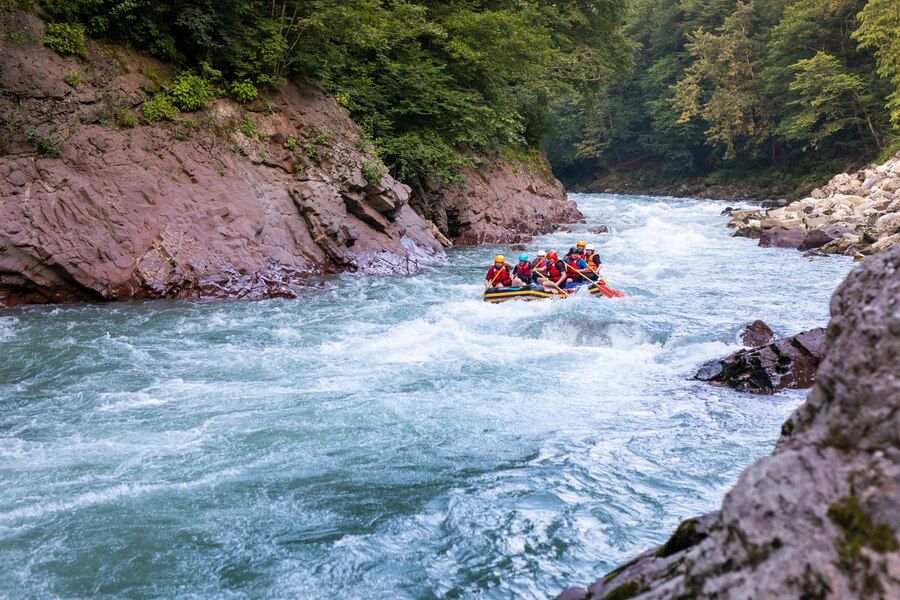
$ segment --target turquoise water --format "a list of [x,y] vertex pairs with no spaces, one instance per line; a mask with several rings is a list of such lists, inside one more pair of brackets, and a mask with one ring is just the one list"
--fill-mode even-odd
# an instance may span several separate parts
[[[479,301],[483,274],[497,248],[453,249],[448,263],[406,278],[341,276],[304,291],[302,300],[243,303],[156,302],[0,310],[0,597],[542,598],[574,583],[585,584],[636,553],[664,540],[681,519],[715,509],[742,469],[772,449],[781,423],[802,400],[805,392],[755,398],[690,380],[697,364],[736,349],[739,329],[759,317],[781,335],[825,323],[829,295],[852,266],[844,257],[808,261],[795,251],[757,248],[752,240],[728,238],[720,203],[643,197],[578,195],[589,223],[537,240],[529,249],[568,247],[577,237],[596,239],[610,284],[630,294],[623,302],[590,297],[490,305]],[[613,226],[614,234],[587,235],[598,223]]]

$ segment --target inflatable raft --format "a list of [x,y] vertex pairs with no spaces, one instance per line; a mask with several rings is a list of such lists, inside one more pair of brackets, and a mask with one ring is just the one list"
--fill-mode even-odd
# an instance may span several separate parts
[[555,297],[560,298],[565,298],[576,293],[580,287],[588,286],[588,292],[595,296],[604,296],[608,298],[619,298],[626,297],[623,293],[608,286],[605,281],[601,280],[597,283],[584,281],[567,285],[563,288],[568,294],[561,294],[550,287],[530,286],[486,290],[483,295],[483,301],[491,303],[498,303],[513,299],[526,300],[535,300]]

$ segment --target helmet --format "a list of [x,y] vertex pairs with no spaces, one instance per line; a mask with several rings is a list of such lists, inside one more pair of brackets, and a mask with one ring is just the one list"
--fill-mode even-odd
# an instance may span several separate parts
[[582,241],[580,241],[576,244],[578,248],[584,248],[586,244]]
[[537,254],[538,257],[546,257],[547,255],[547,251],[542,251],[544,250],[540,251]]
[[569,250],[568,254],[570,255],[573,254],[578,253],[578,249],[575,247],[571,247]]
[[587,246],[589,247],[586,247],[586,251],[593,252],[594,250],[595,249],[591,246]]
[[547,254],[547,258],[553,260],[558,259],[558,256],[556,252],[550,252],[548,253]]
[[524,253],[523,253],[519,255],[518,260],[524,262],[528,261],[528,255]]
[[502,255],[496,255],[495,258],[495,263],[504,263],[505,261],[505,257]]

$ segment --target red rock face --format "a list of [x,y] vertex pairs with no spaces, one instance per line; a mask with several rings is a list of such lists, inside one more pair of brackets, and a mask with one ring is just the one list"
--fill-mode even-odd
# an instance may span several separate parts
[[468,245],[525,242],[535,235],[555,231],[561,223],[581,222],[583,218],[575,203],[567,199],[564,188],[552,175],[542,154],[534,164],[514,164],[503,161],[484,161],[471,168],[464,169],[465,182],[453,185],[441,185],[434,182],[426,182],[413,188],[413,203],[458,245]]
[[[297,287],[313,275],[346,271],[373,273],[409,273],[444,256],[437,229],[410,206],[410,188],[386,175],[376,184],[364,180],[363,165],[387,171],[371,152],[345,110],[313,83],[296,83],[245,108],[227,100],[216,100],[204,111],[181,115],[173,122],[128,127],[127,119],[172,72],[162,64],[129,50],[91,43],[89,60],[59,56],[40,45],[44,24],[32,15],[13,13],[6,24],[34,40],[29,44],[0,39],[0,114],[0,305],[141,298],[256,298],[296,295]],[[466,218],[465,242],[513,239],[522,232],[547,230],[566,216],[557,207],[563,197],[558,182],[536,183],[506,165],[468,173],[474,182],[456,189],[438,188],[439,200]],[[76,86],[65,81],[72,71],[82,78]]]

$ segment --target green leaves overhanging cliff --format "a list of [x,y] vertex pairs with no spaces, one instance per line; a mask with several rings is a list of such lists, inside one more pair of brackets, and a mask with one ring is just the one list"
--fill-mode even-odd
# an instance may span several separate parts
[[427,173],[450,179],[475,154],[517,153],[533,145],[552,127],[552,110],[563,98],[567,104],[582,104],[614,75],[625,71],[632,53],[622,29],[627,8],[616,0],[562,0],[550,3],[537,0],[452,1],[332,0],[43,0],[42,6],[56,22],[84,24],[90,36],[127,43],[212,78],[220,78],[251,97],[253,89],[277,88],[285,79],[302,76],[321,82],[347,107],[399,178],[406,179]]

